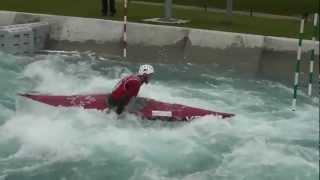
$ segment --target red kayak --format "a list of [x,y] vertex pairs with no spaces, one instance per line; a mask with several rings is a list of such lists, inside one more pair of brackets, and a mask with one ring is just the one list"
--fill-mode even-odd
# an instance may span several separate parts
[[[172,104],[158,101],[151,99],[138,97],[133,99],[127,107],[128,112],[135,114],[140,117],[144,119],[152,120],[157,119],[171,121],[188,121],[204,116],[208,115],[212,115],[217,116],[221,118],[228,118],[234,116],[233,114],[218,112],[197,108],[187,106],[178,104]],[[63,96],[55,95],[35,94],[27,93],[25,94],[18,94],[21,96],[40,102],[50,105],[54,106],[71,107],[81,107],[85,109],[95,109],[103,111],[109,108],[106,102],[106,98],[110,95],[108,94],[77,95]]]

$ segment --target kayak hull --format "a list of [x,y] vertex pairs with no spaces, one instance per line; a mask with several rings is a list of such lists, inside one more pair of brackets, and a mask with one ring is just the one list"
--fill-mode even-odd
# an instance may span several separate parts
[[[144,119],[153,120],[157,119],[161,120],[172,121],[190,121],[207,115],[211,115],[216,116],[223,119],[232,117],[235,115],[230,113],[219,112],[208,110],[187,106],[179,104],[174,104],[158,101],[153,99],[137,97],[129,103],[127,107],[127,111],[140,117]],[[29,99],[49,105],[59,107],[57,106],[66,107],[81,107],[85,109],[96,109],[102,111],[106,110],[109,108],[106,100],[109,96],[109,94],[100,94],[78,95],[71,95],[67,96],[61,95],[55,95],[24,93],[26,94],[18,94],[21,96]]]

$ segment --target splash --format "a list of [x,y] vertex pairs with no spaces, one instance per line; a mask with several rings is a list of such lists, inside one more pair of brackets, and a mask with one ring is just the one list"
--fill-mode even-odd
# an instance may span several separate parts
[[119,79],[124,76],[136,72],[139,65],[107,59],[77,53],[66,55],[53,54],[37,56],[20,64],[18,57],[1,54],[0,59],[5,59],[0,66],[0,73],[9,75],[1,79],[0,112],[0,179],[42,179],[46,178],[61,179],[171,179],[304,179],[314,179],[319,177],[318,152],[317,148],[319,128],[317,105],[312,99],[302,95],[299,111],[293,112],[289,110],[291,91],[281,84],[263,80],[238,78],[237,76],[211,73],[211,66],[205,67],[191,64],[183,65],[174,65],[154,64],[157,73],[150,84],[143,86],[139,95],[171,103],[177,103],[214,110],[221,110],[236,113],[235,117],[228,121],[221,121],[212,116],[207,116],[190,123],[171,123],[159,121],[144,121],[128,113],[120,120],[114,113],[106,114],[98,111],[75,108],[52,107],[32,101],[18,100],[15,95],[17,92],[36,91],[55,94],[66,94],[110,92]]

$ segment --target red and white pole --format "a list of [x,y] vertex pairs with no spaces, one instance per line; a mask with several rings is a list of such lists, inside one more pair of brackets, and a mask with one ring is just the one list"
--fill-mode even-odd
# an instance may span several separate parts
[[127,12],[128,7],[127,9],[128,5],[128,1],[127,3],[128,0],[124,0],[124,21],[123,36],[123,57],[126,58],[127,56],[127,45],[128,47],[127,38],[127,16],[128,10]]

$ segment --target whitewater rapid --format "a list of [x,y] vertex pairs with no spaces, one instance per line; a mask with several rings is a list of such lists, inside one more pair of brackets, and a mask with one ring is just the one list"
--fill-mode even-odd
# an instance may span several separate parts
[[156,72],[151,83],[142,87],[139,96],[148,97],[167,102],[178,103],[213,110],[235,113],[235,117],[225,121],[209,115],[189,123],[173,123],[158,121],[146,121],[129,114],[119,120],[114,113],[107,114],[94,110],[85,110],[77,108],[56,108],[16,97],[16,93],[32,91],[55,94],[69,94],[109,92],[121,77],[136,72],[139,65],[112,58],[103,58],[87,53],[37,55],[36,57],[18,57],[0,53],[0,180],[23,179],[122,179],[139,180],[160,179],[169,180],[244,179],[248,180],[279,179],[313,180],[319,178],[319,166],[318,137],[319,131],[318,98],[309,98],[303,93],[299,94],[297,112],[290,111],[292,89],[278,83],[255,78],[241,78],[232,72],[220,73],[214,71],[214,66],[189,64],[153,64]]

